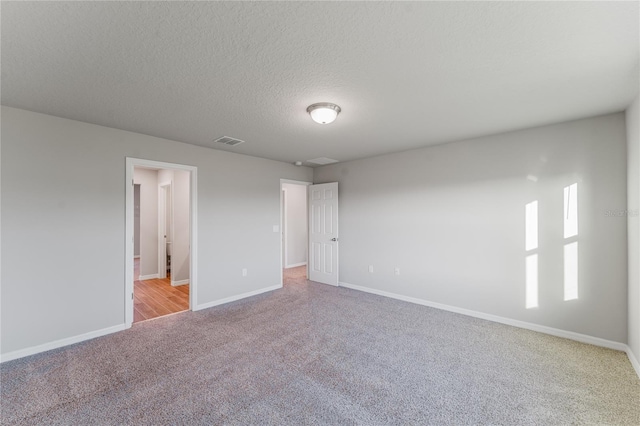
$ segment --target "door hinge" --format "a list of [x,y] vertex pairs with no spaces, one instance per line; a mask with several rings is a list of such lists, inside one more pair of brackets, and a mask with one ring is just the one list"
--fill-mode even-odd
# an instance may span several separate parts
[[131,298],[133,301],[134,297],[134,293],[131,293]]

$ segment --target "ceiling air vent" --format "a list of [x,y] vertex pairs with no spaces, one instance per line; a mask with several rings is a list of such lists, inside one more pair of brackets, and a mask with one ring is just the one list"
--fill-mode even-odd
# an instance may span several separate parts
[[222,136],[214,141],[216,143],[225,144],[223,145],[231,146],[235,146],[245,142],[245,141],[238,139],[226,136]]

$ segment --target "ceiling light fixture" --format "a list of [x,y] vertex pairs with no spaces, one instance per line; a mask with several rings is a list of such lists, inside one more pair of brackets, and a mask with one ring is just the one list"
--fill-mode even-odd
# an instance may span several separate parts
[[338,115],[341,111],[341,109],[338,105],[331,103],[317,103],[309,106],[307,110],[311,117],[314,121],[320,124],[328,124],[332,122],[336,119]]

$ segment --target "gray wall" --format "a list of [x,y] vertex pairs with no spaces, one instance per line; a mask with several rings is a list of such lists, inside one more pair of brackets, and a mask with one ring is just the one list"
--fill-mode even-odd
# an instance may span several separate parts
[[295,184],[283,184],[282,186],[286,193],[286,231],[285,235],[287,244],[287,257],[285,260],[285,267],[296,265],[307,262],[308,241],[307,236],[307,186]]
[[[627,228],[625,219],[605,215],[606,210],[626,209],[626,140],[624,114],[610,115],[485,137],[400,153],[320,167],[314,170],[314,183],[337,181],[340,185],[340,281],[388,292],[620,342],[627,342]],[[579,299],[563,301],[563,187],[578,181],[579,235]],[[539,201],[539,308],[525,309],[525,276],[524,221],[525,203]],[[374,265],[374,273],[368,273],[368,265]],[[400,267],[400,275],[394,275],[394,267]]]
[[628,171],[628,206],[629,214],[627,219],[628,229],[628,267],[629,280],[628,297],[629,317],[628,344],[636,359],[640,363],[640,227],[638,214],[640,209],[640,95],[626,111]]
[[[198,166],[199,276],[198,302],[202,304],[280,284],[280,233],[274,233],[272,227],[280,222],[280,178],[311,181],[313,170],[284,163],[209,149],[148,136],[10,108],[2,107],[2,140],[1,177],[2,205],[1,338],[2,354],[123,324],[124,320],[125,266],[125,156]],[[248,277],[241,277],[241,268],[248,268]]]

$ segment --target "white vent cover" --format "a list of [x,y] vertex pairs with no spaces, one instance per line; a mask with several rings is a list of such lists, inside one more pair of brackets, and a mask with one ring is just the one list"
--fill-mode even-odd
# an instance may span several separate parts
[[325,157],[318,157],[320,158],[310,159],[312,160],[307,160],[308,163],[318,164],[319,165],[323,165],[335,163],[340,162],[337,160],[332,159]]
[[226,136],[222,136],[214,141],[215,143],[219,143],[230,146],[235,146],[245,142],[245,141],[230,137]]

